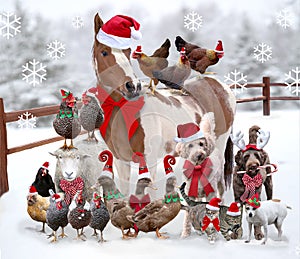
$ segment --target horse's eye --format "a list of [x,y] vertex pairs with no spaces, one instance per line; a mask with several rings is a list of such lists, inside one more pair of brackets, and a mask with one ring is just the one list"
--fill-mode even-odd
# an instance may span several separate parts
[[103,57],[104,55],[104,57],[108,55],[109,54],[105,51],[102,51],[101,53]]
[[57,157],[60,159],[62,159],[62,156]]
[[205,145],[201,142],[200,141],[199,146],[203,147],[201,146],[203,146]]

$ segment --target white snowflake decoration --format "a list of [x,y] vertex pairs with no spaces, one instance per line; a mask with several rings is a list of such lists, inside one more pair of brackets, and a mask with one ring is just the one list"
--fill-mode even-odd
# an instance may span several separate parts
[[53,59],[57,60],[65,56],[65,44],[64,44],[59,41],[55,40],[47,45],[48,53],[49,56]]
[[30,61],[21,67],[23,67],[22,74],[23,78],[21,79],[24,80],[31,85],[35,86],[40,84],[44,80],[46,80],[46,66],[39,62],[34,59],[31,61]]
[[234,86],[233,92],[234,90],[235,96],[238,92],[240,88],[242,92],[248,88],[244,87],[247,85],[247,76],[243,75],[244,74],[240,72],[235,69],[234,72],[231,72],[224,76],[225,78],[224,82],[228,84],[229,84],[229,88]]
[[255,59],[263,63],[272,58],[272,48],[266,44],[265,43],[261,43],[254,47],[254,55]]
[[193,32],[194,32],[199,29],[202,25],[203,21],[202,16],[201,16],[197,13],[193,11],[192,12],[184,16],[184,27]]
[[84,24],[83,19],[79,16],[77,16],[73,18],[72,23],[74,28],[78,29],[84,26]]
[[292,13],[287,10],[288,9],[284,9],[282,10],[278,13],[277,13],[276,17],[277,23],[278,24],[285,29],[286,29],[286,28],[291,26],[293,17]]
[[17,117],[19,118],[18,123],[18,127],[21,128],[35,128],[36,126],[36,117],[31,114],[32,113],[30,113],[28,112],[24,113]]
[[[298,96],[300,92],[300,75],[299,77],[300,71],[298,67],[295,67],[297,68],[291,70],[288,74],[286,74],[284,75],[286,76],[285,83],[287,86],[286,88],[290,91],[291,91],[292,94],[296,94]],[[293,88],[293,87],[295,87],[294,91]]]
[[20,32],[21,24],[21,17],[17,17],[14,13],[8,12],[2,12],[4,13],[0,14],[0,35],[1,35],[7,39],[9,39],[13,37],[18,33]]

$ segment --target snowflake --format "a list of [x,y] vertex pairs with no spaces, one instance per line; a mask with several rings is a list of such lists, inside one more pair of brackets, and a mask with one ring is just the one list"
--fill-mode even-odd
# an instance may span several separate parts
[[193,32],[199,29],[202,25],[203,20],[201,16],[197,13],[193,11],[193,12],[190,13],[184,16],[184,27]]
[[[2,12],[4,13],[0,14],[0,35],[7,38],[8,39],[15,36],[16,34],[20,32],[21,24],[21,17],[17,17],[14,13],[6,12]],[[4,25],[1,27],[2,23]]]
[[65,44],[63,44],[60,42],[56,40],[47,45],[48,53],[49,56],[54,59],[57,60],[61,58],[65,55]]
[[43,80],[46,80],[46,66],[39,62],[34,59],[31,61],[30,61],[21,67],[25,68],[22,70],[23,74],[22,72],[23,79],[21,80],[26,80],[26,82],[33,85],[34,87],[39,84],[42,83]]
[[[224,76],[225,78],[224,82],[226,83],[230,83],[229,86],[230,87],[234,86],[234,93],[237,94],[238,92],[239,87],[243,93],[243,90],[248,89],[245,87],[247,84],[247,76],[244,76],[243,73],[239,72],[235,69],[234,72],[231,72]],[[232,77],[233,75],[233,79]]]
[[[297,68],[290,70],[288,74],[285,74],[286,78],[285,84],[288,86],[286,87],[292,94],[296,94],[298,96],[300,92],[300,75],[299,77],[300,71],[298,67],[295,67]],[[291,80],[290,83],[288,82],[287,81],[287,80]],[[295,87],[294,91],[293,89],[292,91],[292,87]],[[294,76],[293,78],[293,74],[294,72]]]
[[19,118],[18,123],[18,127],[21,128],[35,128],[36,126],[36,117],[31,114],[32,113],[30,113],[28,112],[24,113],[17,117]]
[[84,26],[83,19],[81,17],[77,16],[72,20],[73,27],[77,29],[78,29]]
[[254,47],[254,57],[259,61],[262,63],[263,63],[272,58],[272,48],[264,43],[260,43],[260,44]]
[[292,23],[293,15],[286,9],[283,10],[278,13],[277,14],[277,24],[278,24],[285,29],[288,27],[290,27]]

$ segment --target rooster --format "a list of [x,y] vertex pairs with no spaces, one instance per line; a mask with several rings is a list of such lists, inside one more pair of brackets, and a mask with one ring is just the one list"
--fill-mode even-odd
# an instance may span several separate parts
[[182,88],[183,90],[183,85],[186,79],[190,76],[191,72],[190,62],[189,61],[186,55],[185,48],[183,47],[180,52],[180,57],[178,63],[170,67],[168,67],[160,71],[153,71],[153,76],[162,83],[166,85],[167,87],[172,89],[179,90],[184,94]]
[[223,47],[222,45],[222,41],[220,40],[219,39],[216,47],[215,50],[202,48],[194,44],[189,43],[187,42],[179,36],[177,36],[175,42],[176,47],[178,51],[182,51],[181,50],[184,46],[186,50],[186,54],[190,62],[191,68],[196,71],[201,72],[199,73],[204,74],[207,68],[212,65],[216,64],[224,55]]
[[95,136],[94,132],[95,128],[99,128],[100,127],[104,120],[104,116],[103,111],[96,99],[95,97],[91,96],[90,97],[86,91],[82,95],[82,99],[83,105],[81,109],[80,110],[80,117],[79,115],[80,122],[83,128],[84,129],[88,131],[88,136],[87,141],[90,141],[94,139],[97,143],[98,141]]
[[[73,139],[77,137],[81,131],[81,127],[80,122],[78,116],[78,110],[76,104],[76,100],[72,93],[68,91],[62,90],[61,89],[62,98],[63,96],[62,101],[60,105],[60,109],[58,114],[53,122],[53,126],[58,135],[59,135],[65,138],[64,143],[64,144],[61,149],[70,149],[74,148],[73,143]],[[67,146],[66,141],[66,139],[71,139],[71,145]]]
[[[169,39],[165,39],[167,40],[162,44],[160,48],[155,51],[151,56],[147,56],[146,54],[142,52],[142,48],[139,45],[132,55],[132,58],[137,59],[139,66],[141,70],[144,74],[145,75],[150,78],[149,88],[151,89],[152,94],[154,94],[155,88],[158,83],[158,81],[153,75],[153,71],[159,71],[167,67],[168,65],[167,57],[169,56],[169,51],[171,44]],[[154,84],[154,86],[152,86],[152,81]]]

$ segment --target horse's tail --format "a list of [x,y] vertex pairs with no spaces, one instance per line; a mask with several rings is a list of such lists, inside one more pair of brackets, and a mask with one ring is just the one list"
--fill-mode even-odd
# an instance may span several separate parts
[[180,192],[182,196],[189,206],[193,207],[194,206],[201,204],[203,204],[203,202],[198,202],[191,200],[187,194],[185,192],[186,181],[185,183],[184,181],[180,187]]
[[229,189],[231,185],[232,176],[234,160],[233,162],[233,143],[230,137],[228,137],[226,145],[226,147],[224,155],[225,159],[224,170],[224,176],[226,189]]

